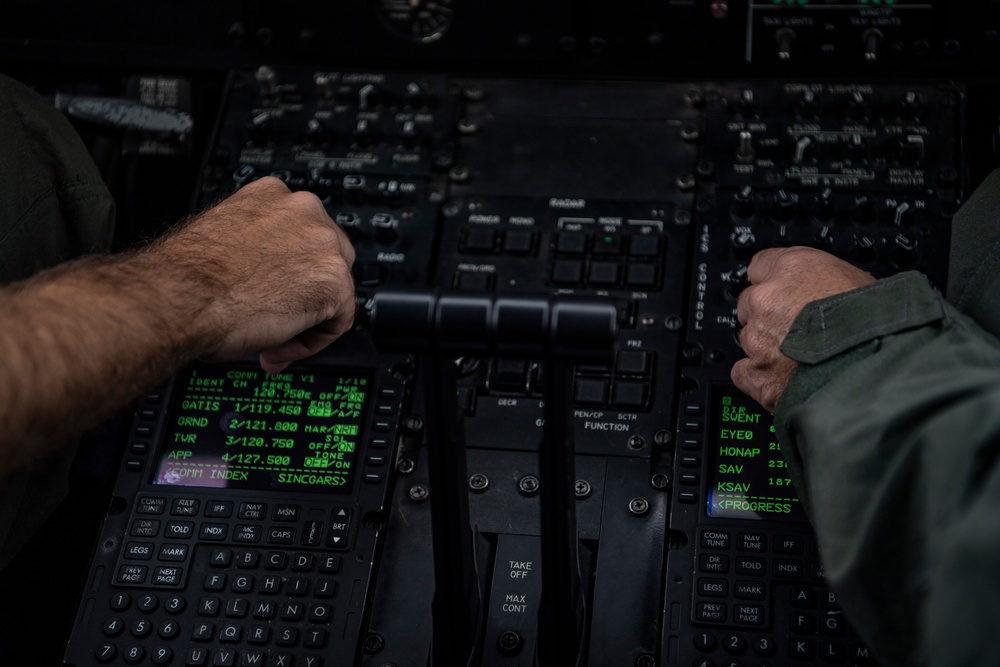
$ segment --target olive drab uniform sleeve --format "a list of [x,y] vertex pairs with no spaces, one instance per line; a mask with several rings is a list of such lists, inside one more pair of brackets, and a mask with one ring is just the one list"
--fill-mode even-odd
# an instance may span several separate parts
[[[66,118],[43,98],[22,84],[0,74],[0,284],[21,280],[40,270],[80,255],[110,250],[113,238],[115,203],[85,145]],[[30,538],[66,494],[74,447],[68,447],[0,480],[0,570]]]
[[1000,606],[1000,343],[995,335],[1000,322],[1000,286],[961,284],[961,280],[985,280],[980,267],[994,268],[1000,201],[1000,180],[995,173],[956,216],[955,243],[971,247],[954,249],[949,294],[958,306],[948,302],[918,273],[908,272],[805,306],[782,345],[782,352],[800,363],[774,413],[777,432],[794,480],[813,521],[823,556],[827,578],[849,620],[882,663],[914,665],[1000,665],[1000,642],[995,638]]

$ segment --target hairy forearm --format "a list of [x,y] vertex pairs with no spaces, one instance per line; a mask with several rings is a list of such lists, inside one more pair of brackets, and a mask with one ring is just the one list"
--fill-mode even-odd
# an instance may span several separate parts
[[189,267],[173,266],[151,259],[161,251],[148,249],[119,255],[85,258],[38,275],[0,291],[0,309],[6,322],[0,328],[0,479],[13,469],[65,443],[72,436],[94,426],[201,354],[214,338],[206,333],[205,314],[210,302],[211,286]]
[[56,268],[0,291],[0,449],[0,481],[8,471],[60,445],[72,435],[96,424],[194,359],[221,361],[259,352],[264,369],[274,371],[321,350],[352,325],[354,302],[350,269],[355,255],[343,232],[330,220],[318,198],[306,192],[291,193],[278,179],[266,178],[250,184],[216,206],[181,225],[143,249],[113,256],[91,257]]

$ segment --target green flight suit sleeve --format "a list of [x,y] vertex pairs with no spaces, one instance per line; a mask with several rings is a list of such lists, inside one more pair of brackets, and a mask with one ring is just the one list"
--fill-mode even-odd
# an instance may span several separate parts
[[914,665],[1000,665],[1000,642],[996,638],[1000,599],[1000,342],[943,299],[920,274],[908,272],[805,306],[782,345],[782,352],[801,363],[776,409],[774,423],[793,478],[816,530],[829,582],[849,620],[882,663]]

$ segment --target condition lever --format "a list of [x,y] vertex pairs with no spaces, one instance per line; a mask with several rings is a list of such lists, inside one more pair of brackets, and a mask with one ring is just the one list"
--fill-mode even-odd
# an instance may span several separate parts
[[454,357],[464,355],[544,359],[550,366],[545,379],[545,440],[539,451],[542,566],[542,592],[538,617],[537,665],[544,667],[577,665],[582,654],[586,608],[579,569],[574,493],[575,465],[571,419],[571,391],[574,363],[611,363],[617,334],[617,311],[613,303],[589,299],[499,296],[384,291],[376,294],[370,305],[371,332],[376,346],[384,351],[418,353],[432,357],[428,376],[436,401],[430,453],[431,509],[435,567],[432,656],[433,665],[467,665],[481,643],[482,598],[475,566],[474,543],[469,520],[464,437],[456,399]]

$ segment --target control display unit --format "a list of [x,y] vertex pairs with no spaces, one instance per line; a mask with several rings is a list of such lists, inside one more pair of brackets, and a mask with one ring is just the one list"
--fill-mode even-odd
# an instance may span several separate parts
[[374,356],[351,335],[341,341],[344,358],[325,356],[272,375],[251,364],[196,365],[141,400],[131,429],[112,507],[106,518],[65,660],[72,665],[135,664],[330,665],[330,655],[353,655],[358,651],[383,537],[382,530],[398,421],[405,392],[405,373],[389,368],[400,360]]
[[774,435],[774,427],[769,415],[757,403],[740,392],[728,388],[713,392],[711,440],[709,446],[709,473],[706,497],[706,511],[708,516],[717,517],[803,521],[807,520],[787,472],[786,464]]
[[285,372],[271,376],[258,369],[221,369],[213,366],[188,370],[176,380],[177,390],[153,477],[153,485],[182,486],[258,490],[349,492],[352,484],[362,422],[371,385],[369,377],[355,373],[334,375],[311,372]]

